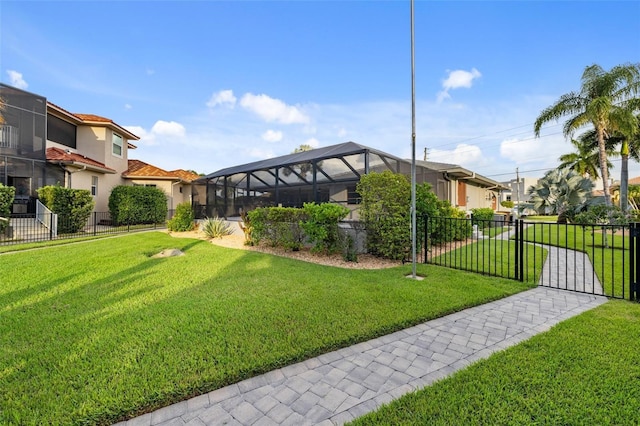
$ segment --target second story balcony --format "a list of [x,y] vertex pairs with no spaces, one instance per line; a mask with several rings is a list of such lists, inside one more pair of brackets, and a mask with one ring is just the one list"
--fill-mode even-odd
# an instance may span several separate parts
[[19,128],[7,125],[0,125],[0,149],[4,148],[13,149],[18,149],[19,143]]

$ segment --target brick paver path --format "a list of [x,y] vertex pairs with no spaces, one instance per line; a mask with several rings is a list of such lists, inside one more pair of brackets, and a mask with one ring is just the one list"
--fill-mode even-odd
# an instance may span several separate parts
[[477,360],[485,358],[495,352],[516,344],[550,328],[561,321],[604,303],[608,299],[604,297],[539,287],[506,298],[459,312],[388,335],[336,351],[267,373],[164,408],[120,424],[120,426],[145,425],[198,425],[339,425],[372,411],[380,406],[413,390],[424,387]]

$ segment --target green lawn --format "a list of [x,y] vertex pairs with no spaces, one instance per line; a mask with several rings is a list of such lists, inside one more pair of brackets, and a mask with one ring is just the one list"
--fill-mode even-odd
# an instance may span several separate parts
[[612,301],[561,323],[549,331],[481,361],[431,386],[395,401],[376,412],[354,421],[352,425],[534,425],[637,425],[640,421],[640,304],[622,301]]
[[551,222],[556,223],[559,216],[555,215],[549,215],[547,216],[543,215],[537,216],[533,215],[531,216],[526,216],[522,218],[525,221],[547,222]]
[[[440,254],[437,247],[433,249],[434,256],[431,260],[432,264],[481,273],[487,275],[515,278],[516,252],[516,242],[508,240],[485,239],[478,242],[465,245],[445,253]],[[537,283],[547,254],[547,250],[533,245],[525,245],[525,263],[524,280],[533,284]]]
[[[0,255],[0,424],[109,424],[291,363],[526,289],[525,285],[510,280],[486,277],[434,266],[419,265],[418,273],[427,276],[422,282],[406,279],[410,266],[374,271],[331,268],[250,251],[225,249],[200,240],[176,239],[160,231]],[[185,256],[160,259],[149,257],[169,247],[184,250]]]

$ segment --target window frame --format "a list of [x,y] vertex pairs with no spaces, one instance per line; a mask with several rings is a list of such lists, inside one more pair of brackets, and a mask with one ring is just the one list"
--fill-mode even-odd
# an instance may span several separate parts
[[[123,158],[124,154],[124,138],[116,132],[112,132],[112,155],[119,158]],[[120,148],[119,149],[120,153],[119,154],[115,152],[115,148],[116,146]],[[119,145],[116,141],[116,138],[119,138]]]
[[93,175],[92,177],[91,175],[91,194],[93,197],[97,197],[98,195],[98,184],[99,180],[98,176]]

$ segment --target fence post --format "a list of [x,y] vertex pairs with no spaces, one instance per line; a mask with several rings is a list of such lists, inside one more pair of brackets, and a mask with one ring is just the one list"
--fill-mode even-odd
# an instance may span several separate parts
[[53,240],[53,214],[51,211],[49,214],[49,239],[52,240]]
[[520,237],[520,219],[516,219],[515,224],[515,260],[514,258],[515,277],[513,277],[517,280],[519,280],[519,259],[520,261],[519,251],[520,243],[519,245]]
[[93,234],[94,236],[97,235],[97,212],[94,211],[93,214],[94,218],[93,219]]
[[637,258],[640,254],[636,243],[638,239],[638,232],[639,228],[638,223],[632,222],[629,226],[630,243],[629,246],[629,301],[638,300],[637,294],[638,292],[637,278],[639,275],[640,263]]
[[429,218],[427,215],[423,215],[424,227],[424,240],[423,251],[424,255],[423,259],[423,263],[427,264],[428,248],[427,243],[428,245],[428,236],[429,222]]
[[522,283],[524,280],[524,226],[524,222],[521,218],[519,221],[519,234],[520,238],[518,243],[519,247],[519,279]]

